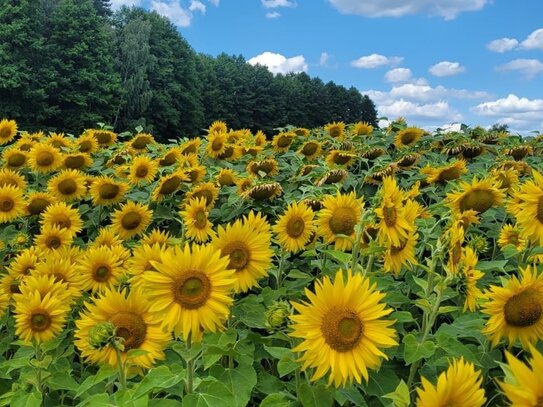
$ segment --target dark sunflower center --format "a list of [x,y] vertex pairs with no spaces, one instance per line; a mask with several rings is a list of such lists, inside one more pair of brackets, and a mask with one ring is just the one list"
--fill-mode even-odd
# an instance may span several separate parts
[[461,243],[457,242],[453,247],[450,253],[451,263],[454,265],[460,264],[459,263],[461,259],[462,249]]
[[226,146],[225,150],[219,157],[222,159],[228,158],[232,157],[235,151],[233,147],[231,146]]
[[96,138],[99,144],[107,144],[111,142],[112,140],[111,134],[103,132],[98,132],[100,133],[96,133]]
[[323,180],[324,185],[325,184],[331,184],[335,183],[340,182],[347,176],[347,172],[346,171],[341,169],[336,169],[338,170],[332,170],[327,173],[326,174]]
[[528,153],[528,149],[524,147],[516,147],[512,149],[510,155],[512,155],[515,160],[520,160],[525,157]]
[[99,186],[98,191],[100,198],[109,200],[117,197],[120,191],[120,187],[118,185],[111,183],[107,183]]
[[50,165],[53,164],[54,160],[54,156],[51,152],[47,151],[40,151],[36,156],[36,163],[40,166],[45,167]]
[[140,166],[136,169],[135,173],[138,178],[143,178],[147,176],[149,172],[149,170],[147,166]]
[[199,229],[203,229],[206,227],[207,223],[207,218],[205,212],[201,209],[199,209],[197,213],[196,213],[194,217],[195,223],[194,221],[195,226]]
[[510,298],[505,305],[504,312],[505,319],[508,324],[515,327],[525,327],[532,326],[540,320],[543,311],[539,294],[531,289],[528,289]]
[[289,236],[293,238],[297,238],[303,234],[305,228],[305,224],[304,219],[298,216],[294,217],[292,217],[287,223],[286,227],[286,231]]
[[387,227],[393,227],[396,225],[397,219],[397,212],[396,207],[393,206],[389,207],[385,207],[383,210],[383,218]]
[[338,127],[334,126],[329,129],[329,133],[331,137],[336,138],[340,136],[341,135],[341,131],[340,127]]
[[250,251],[249,247],[244,242],[240,241],[235,241],[226,245],[222,250],[222,256],[229,256],[229,263],[228,267],[237,271],[239,271],[245,268],[249,262],[251,258]]
[[17,280],[13,280],[10,285],[9,287],[10,293],[15,294],[21,294],[21,292],[19,286],[19,281]]
[[398,161],[398,165],[402,167],[408,167],[412,165],[416,162],[417,157],[413,155],[406,155],[408,156],[404,156],[401,160]]
[[130,212],[126,214],[122,217],[121,223],[122,227],[127,230],[133,230],[137,228],[141,223],[142,222],[142,218],[140,214],[136,212]]
[[262,161],[258,167],[257,165],[257,174],[258,172],[258,171],[262,171],[266,173],[266,174],[270,174],[275,168],[275,162],[271,161]]
[[92,150],[92,146],[93,146],[92,142],[85,140],[86,141],[82,141],[79,145],[79,151],[84,153],[89,152]]
[[407,239],[400,241],[400,245],[398,246],[392,245],[390,249],[390,252],[392,256],[396,255],[400,253],[406,248],[408,241]]
[[159,164],[162,166],[168,166],[173,165],[176,161],[176,154],[171,152],[167,154],[160,160]]
[[356,216],[352,208],[340,207],[335,210],[329,222],[329,226],[334,234],[341,234],[349,236],[354,232],[354,228],[357,222]]
[[146,338],[147,329],[147,325],[141,316],[131,312],[121,311],[111,316],[110,321],[115,327],[115,336],[124,338],[124,347],[125,351],[138,348],[143,344]]
[[211,149],[214,151],[219,151],[223,149],[224,145],[224,144],[223,140],[219,139],[214,139],[211,145]]
[[12,210],[14,207],[15,205],[14,200],[8,197],[3,197],[1,198],[0,199],[0,210],[3,212],[8,212]]
[[112,274],[111,269],[109,266],[105,265],[100,265],[95,269],[94,276],[94,280],[100,282],[104,282],[108,281]]
[[195,143],[193,143],[184,148],[181,153],[184,155],[187,155],[192,153],[196,153],[197,151],[197,144]]
[[136,137],[134,141],[132,143],[132,147],[138,150],[145,149],[146,147],[150,142],[149,138],[145,137]]
[[351,160],[351,156],[346,154],[336,153],[333,157],[333,162],[336,164],[343,165],[347,163]]
[[543,196],[541,196],[538,201],[537,208],[536,219],[541,223],[543,223]]
[[47,312],[41,311],[35,311],[31,316],[30,321],[30,325],[31,329],[35,332],[40,332],[44,331],[50,327],[51,323],[51,318]]
[[46,247],[47,247],[50,249],[58,249],[61,245],[62,244],[61,239],[57,236],[48,236],[45,242]]
[[55,220],[53,221],[53,225],[55,225],[59,227],[64,229],[68,229],[71,227],[72,223],[69,217],[63,214],[58,216],[57,216]]
[[327,344],[333,349],[339,352],[345,352],[351,350],[357,346],[363,334],[363,325],[359,316],[351,310],[341,309],[331,309],[323,318],[321,326],[321,331]]
[[174,297],[177,303],[178,303],[187,309],[197,309],[204,305],[208,299],[211,293],[211,283],[209,279],[205,274],[198,271],[189,271],[174,284]]
[[6,127],[2,128],[0,128],[0,139],[6,139],[10,137],[11,136],[11,132],[10,128]]
[[193,197],[196,198],[202,199],[202,197],[205,201],[207,207],[208,206],[213,202],[213,196],[212,192],[206,189],[205,189],[198,191],[193,194]]
[[283,135],[278,138],[277,145],[282,148],[287,147],[291,144],[292,140],[292,137],[290,136]]
[[408,145],[414,142],[416,138],[416,134],[413,132],[404,132],[406,133],[402,134],[401,139],[402,144],[407,145]]
[[500,173],[497,178],[501,188],[505,189],[509,189],[511,186],[511,182],[507,176],[503,173]]
[[33,215],[37,215],[42,213],[50,203],[50,202],[45,199],[41,198],[36,198],[31,201],[28,206],[28,211]]
[[61,181],[58,185],[58,190],[61,194],[66,195],[70,195],[76,192],[77,190],[77,183],[72,179],[66,179]]
[[24,165],[24,164],[26,160],[26,156],[24,154],[18,153],[14,153],[16,154],[11,155],[8,160],[8,164],[10,167],[14,167],[16,168],[21,166]]
[[167,195],[172,193],[175,192],[180,185],[182,180],[181,177],[177,176],[173,176],[168,179],[164,181],[161,185],[159,193],[163,195]]
[[318,148],[318,144],[316,143],[311,142],[305,144],[302,149],[302,154],[306,156],[314,155]]
[[466,193],[461,199],[459,203],[460,209],[463,212],[469,210],[474,210],[480,213],[484,212],[490,208],[495,204],[494,198],[494,194],[490,190],[482,189],[474,189]]
[[73,169],[78,169],[82,168],[85,164],[85,160],[83,156],[79,155],[75,155],[77,156],[70,156],[66,158],[64,162],[66,167],[66,168]]

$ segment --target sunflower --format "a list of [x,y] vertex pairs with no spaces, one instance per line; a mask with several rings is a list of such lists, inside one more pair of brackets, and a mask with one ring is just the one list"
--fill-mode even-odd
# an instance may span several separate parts
[[91,154],[95,152],[99,149],[98,141],[96,139],[93,134],[89,133],[85,133],[87,134],[82,135],[77,139],[75,140],[74,145],[75,149],[81,153],[87,154]]
[[490,290],[486,295],[489,300],[484,304],[482,312],[490,316],[482,332],[490,337],[493,346],[496,346],[504,336],[512,346],[518,338],[524,348],[543,338],[543,274],[538,273],[537,269],[529,266],[521,270],[521,280],[514,276],[503,282],[502,286],[491,285]]
[[313,160],[319,157],[322,151],[322,147],[321,143],[315,140],[311,140],[307,141],[302,145],[298,151],[301,154],[308,160]]
[[0,319],[3,318],[9,306],[10,298],[10,294],[8,294],[5,290],[0,287]]
[[352,240],[355,235],[355,227],[358,223],[362,212],[363,202],[362,198],[357,199],[354,192],[347,194],[342,194],[338,191],[336,196],[331,195],[324,198],[323,203],[323,208],[318,212],[317,227],[317,231],[318,235],[322,236],[327,244],[334,243],[337,250],[349,250],[352,246]]
[[151,183],[154,179],[158,171],[158,163],[154,160],[149,157],[145,156],[137,156],[133,161],[130,167],[130,170],[128,178],[131,183],[135,185],[138,185],[144,182],[147,183]]
[[93,204],[96,205],[109,206],[121,202],[129,188],[127,183],[122,181],[116,180],[109,176],[99,176],[101,177],[96,177],[90,187],[89,192],[92,198]]
[[7,268],[8,273],[15,275],[24,276],[29,275],[32,270],[34,270],[38,262],[41,253],[36,247],[32,247],[19,252],[17,255],[9,264]]
[[92,160],[89,154],[85,153],[77,152],[79,153],[70,153],[63,156],[62,161],[63,167],[66,169],[80,170],[92,165]]
[[357,136],[366,135],[370,135],[373,131],[374,129],[372,125],[367,122],[363,122],[359,121],[359,122],[354,123],[351,130],[352,134]]
[[189,182],[195,184],[201,181],[205,175],[206,173],[206,167],[202,165],[198,165],[192,166],[185,169],[184,170],[189,179]]
[[218,174],[217,173],[216,179],[219,185],[222,186],[232,186],[236,185],[238,178],[238,174],[233,170],[229,168],[222,168]]
[[429,166],[422,169],[421,168],[421,172],[427,176],[426,182],[431,183],[437,182],[444,183],[452,180],[457,179],[467,172],[466,162],[463,160],[457,160],[450,164],[445,166],[435,168]]
[[43,228],[44,227],[58,226],[59,228],[67,230],[73,237],[83,229],[83,222],[79,213],[79,210],[63,202],[60,202],[49,205],[43,213],[40,222]]
[[35,237],[34,244],[38,246],[38,248],[47,253],[53,251],[60,249],[71,244],[73,240],[73,234],[66,229],[58,226],[45,226],[41,228],[40,234]]
[[5,149],[2,153],[2,157],[6,167],[10,169],[17,170],[23,168],[27,165],[28,157],[28,153],[19,149],[20,148],[12,147],[14,148]]
[[25,203],[23,198],[23,194],[22,190],[16,187],[12,186],[0,186],[0,224],[10,222],[25,214]]
[[118,282],[124,271],[122,267],[122,259],[110,248],[104,246],[93,248],[88,249],[77,264],[78,273],[80,276],[82,289],[94,292],[102,292],[108,289],[112,289]]
[[337,139],[343,139],[345,134],[345,123],[343,122],[331,122],[333,123],[329,123],[324,126],[324,130],[327,132],[330,137]]
[[303,249],[310,239],[314,229],[313,221],[314,217],[314,211],[303,203],[292,202],[278,219],[273,229],[277,237],[278,242],[284,250],[295,253]]
[[523,251],[526,247],[526,240],[521,235],[521,231],[516,226],[509,224],[504,224],[501,229],[498,241],[498,245],[503,249],[506,245],[513,245],[517,251]]
[[338,387],[354,381],[359,384],[363,378],[368,382],[368,369],[378,369],[381,358],[388,359],[381,349],[397,346],[395,329],[389,327],[395,322],[382,318],[393,312],[382,300],[386,295],[376,290],[376,284],[370,285],[369,279],[348,271],[346,281],[341,270],[336,273],[333,283],[328,276],[317,281],[313,292],[306,288],[305,292],[310,302],[291,303],[298,314],[290,316],[293,331],[289,335],[304,340],[292,351],[304,353],[299,360],[303,362],[302,369],[315,368],[311,381],[315,381],[330,372],[328,383]]
[[121,205],[120,209],[116,210],[112,215],[112,231],[117,234],[120,238],[125,240],[144,233],[145,230],[152,220],[153,214],[152,210],[147,205],[130,201]]
[[518,145],[505,151],[505,154],[508,155],[512,156],[517,161],[521,160],[528,155],[532,155],[533,154],[533,150],[532,146],[528,145]]
[[447,370],[439,375],[436,387],[424,377],[422,377],[422,388],[417,388],[417,407],[446,407],[451,406],[474,407],[482,407],[486,401],[485,392],[482,386],[483,379],[480,371],[476,371],[474,365],[469,362],[465,362],[463,358],[452,360]]
[[251,177],[244,177],[246,178],[242,178],[238,179],[236,183],[239,195],[243,195],[245,193],[252,187],[253,183],[253,178]]
[[185,208],[180,214],[183,219],[183,221],[185,228],[185,235],[186,237],[199,243],[205,242],[214,236],[212,225],[208,218],[208,211],[205,199],[196,197],[187,201]]
[[385,150],[383,148],[379,147],[373,147],[362,153],[361,156],[366,159],[372,161],[385,154]]
[[179,146],[179,149],[183,157],[184,156],[192,154],[197,154],[199,150],[201,143],[201,139],[198,137],[191,139],[183,143]]
[[227,137],[226,133],[213,132],[208,134],[207,140],[208,140],[206,148],[206,153],[208,156],[216,159],[225,152],[226,148],[226,141]]
[[214,121],[209,127],[207,131],[209,134],[218,133],[227,133],[228,129],[226,123],[222,121]]
[[274,149],[278,152],[284,152],[288,151],[290,147],[293,143],[296,138],[296,133],[292,132],[281,132],[272,138],[272,145]]
[[370,184],[375,185],[380,185],[386,177],[392,177],[396,170],[396,166],[391,164],[387,166],[381,167],[377,167],[372,173],[365,177],[365,181]]
[[[135,291],[129,293],[125,291],[117,292],[108,290],[92,303],[85,303],[86,310],[80,314],[79,318],[76,322],[75,337],[74,343],[81,353],[82,357],[93,363],[99,364],[106,363],[115,368],[118,364],[116,351],[111,345],[97,346],[93,341],[92,334],[93,328],[104,323],[111,323],[114,328],[114,336],[122,338],[124,347],[121,353],[121,362],[131,366],[136,366],[144,368],[151,368],[157,360],[165,359],[164,349],[170,340],[170,335],[162,330],[160,318],[157,314],[151,311],[152,305],[146,300],[141,292]],[[128,358],[128,352],[138,350],[143,351],[142,354]]]
[[267,138],[263,131],[260,130],[255,134],[254,138],[254,142],[256,146],[264,147],[267,143]]
[[265,235],[271,239],[271,227],[267,220],[265,215],[260,212],[256,212],[252,210],[246,215],[244,215],[242,221],[244,226],[251,228],[258,233],[262,235]]
[[519,189],[514,193],[513,198],[509,203],[508,210],[517,218],[517,225],[522,232],[522,236],[539,245],[543,245],[543,177],[538,171],[533,171],[534,180],[528,181],[521,185]]
[[222,329],[224,321],[228,318],[233,301],[230,295],[235,282],[234,271],[229,266],[228,257],[222,257],[220,252],[211,246],[186,245],[183,249],[178,247],[162,253],[160,262],[152,262],[157,271],[157,273],[142,273],[142,287],[148,298],[153,303],[152,310],[161,313],[163,324],[168,330],[173,330],[177,337],[182,336],[186,342],[190,337],[193,342],[199,342],[204,331],[215,332]]
[[543,376],[543,355],[531,344],[529,348],[532,358],[528,362],[528,366],[506,350],[505,355],[508,363],[504,382],[498,382],[504,394],[510,402],[512,406],[524,406],[528,407],[540,405],[543,400],[543,383],[541,379]]
[[259,161],[255,160],[249,162],[246,167],[247,172],[252,176],[257,177],[265,176],[272,177],[279,173],[279,167],[277,161],[273,158],[268,158]]
[[156,244],[142,244],[134,248],[131,256],[127,263],[126,271],[132,276],[130,280],[131,286],[135,288],[140,288],[143,281],[141,276],[146,272],[157,272],[153,262],[160,262],[162,254],[165,250],[169,250],[169,248]]
[[356,157],[355,153],[339,150],[331,150],[327,155],[325,160],[327,164],[331,167],[336,165],[340,165],[348,167],[353,163]]
[[139,152],[146,150],[148,145],[156,143],[155,142],[154,138],[151,134],[145,133],[139,133],[133,136],[133,137],[128,143],[130,147],[131,148]]
[[155,227],[149,234],[145,235],[139,240],[142,245],[148,244],[146,245],[153,245],[158,244],[163,247],[173,244],[172,237],[168,231],[162,231]]
[[234,279],[234,289],[236,293],[241,292],[245,292],[253,287],[258,286],[258,280],[268,275],[268,271],[272,265],[272,260],[273,252],[271,249],[270,235],[266,233],[260,233],[248,222],[241,222],[238,220],[233,223],[228,225],[224,228],[219,225],[217,235],[213,238],[212,243],[213,247],[221,252],[221,257],[228,259],[228,268],[235,270]]
[[494,181],[490,179],[483,179],[479,181],[474,177],[471,184],[462,180],[457,191],[447,194],[447,199],[452,210],[456,214],[469,210],[474,210],[480,214],[493,207],[501,205],[504,197],[503,191],[497,188]]
[[47,138],[44,142],[60,150],[64,148],[69,148],[71,143],[69,139],[66,138],[64,133],[60,133],[52,132]]
[[27,183],[25,177],[17,171],[5,168],[0,170],[0,187],[7,186],[13,186],[18,188],[23,191],[26,189]]
[[263,182],[252,186],[245,191],[242,195],[245,198],[250,198],[259,201],[272,200],[282,195],[283,191],[280,183],[276,182]]
[[342,168],[338,168],[327,171],[317,182],[316,185],[319,186],[325,185],[327,184],[342,183],[348,178],[349,172]]
[[464,312],[469,311],[474,312],[477,307],[477,299],[482,297],[482,292],[477,286],[477,281],[481,279],[484,275],[481,271],[476,270],[478,259],[476,254],[473,249],[469,247],[465,247],[463,256],[463,265],[460,272],[460,291],[465,297],[463,309]]
[[394,143],[397,148],[408,147],[413,145],[424,135],[424,131],[422,129],[414,127],[409,127],[399,131],[396,135],[394,139]]
[[181,156],[181,154],[180,150],[178,146],[174,146],[176,147],[171,147],[162,157],[159,161],[159,166],[164,167],[171,166],[177,163]]
[[218,156],[218,159],[230,161],[234,161],[238,159],[238,158],[242,156],[242,147],[232,144],[227,144],[224,152]]
[[448,257],[447,264],[446,268],[448,273],[455,274],[458,272],[463,252],[462,248],[465,240],[465,232],[461,222],[455,220],[451,226],[446,232],[449,244]]
[[81,286],[80,277],[74,266],[74,259],[71,258],[67,250],[60,249],[54,252],[46,253],[44,259],[37,263],[34,270],[31,271],[31,275],[41,276],[42,275],[53,276],[56,281],[67,284],[66,295],[73,299],[78,298],[81,294]]
[[171,174],[162,176],[158,182],[158,184],[155,188],[152,193],[152,200],[155,202],[160,202],[165,198],[174,194],[184,182],[190,181],[188,175],[182,170],[177,170]]
[[15,148],[21,151],[26,153],[30,152],[30,151],[36,143],[36,139],[35,141],[32,136],[27,133],[23,133],[23,134],[20,138],[13,146],[13,148]]
[[48,206],[55,202],[56,202],[56,198],[52,195],[48,193],[44,192],[33,192],[26,197],[27,204],[26,207],[26,213],[29,215],[38,215],[44,212]]
[[94,247],[98,247],[105,246],[112,248],[116,246],[123,246],[123,240],[113,231],[111,227],[104,227],[106,228],[101,228],[98,235],[90,245]]
[[213,208],[214,204],[218,197],[219,191],[217,187],[211,182],[202,183],[193,187],[186,195],[186,202],[188,202],[194,198],[204,198],[206,206],[208,210]]
[[91,133],[94,138],[99,146],[103,147],[104,146],[109,146],[114,145],[117,140],[117,134],[111,131],[105,130],[97,130],[93,129],[88,131]]
[[34,275],[29,275],[22,278],[18,288],[20,293],[24,297],[28,296],[37,291],[43,299],[47,294],[61,299],[65,302],[71,300],[68,288],[68,284],[60,280],[57,280],[54,275],[38,274],[32,274]]
[[35,342],[39,343],[49,341],[60,334],[64,326],[69,308],[62,296],[56,296],[49,294],[42,297],[39,292],[34,291],[25,295],[18,294],[14,295],[16,299],[14,312],[15,316],[15,327],[16,333],[22,341],[28,344]]
[[33,146],[29,153],[29,165],[32,170],[41,173],[47,173],[55,170],[62,165],[62,155],[60,151],[52,146],[46,144],[40,143]]
[[408,264],[417,265],[418,263],[415,257],[415,248],[419,234],[410,231],[405,238],[400,238],[399,244],[395,245],[390,241],[387,242],[387,246],[384,253],[384,263],[383,267],[385,272],[391,272],[398,276],[401,270],[402,266],[407,266]]
[[59,200],[70,201],[81,199],[86,194],[85,177],[80,171],[74,170],[63,170],[50,179],[48,183],[48,191]]
[[496,180],[498,188],[505,190],[506,193],[512,193],[514,189],[518,184],[519,180],[519,176],[517,171],[511,168],[503,169],[496,169],[492,170],[491,175]]
[[17,134],[17,123],[13,120],[9,120],[4,118],[0,122],[0,145],[8,144]]

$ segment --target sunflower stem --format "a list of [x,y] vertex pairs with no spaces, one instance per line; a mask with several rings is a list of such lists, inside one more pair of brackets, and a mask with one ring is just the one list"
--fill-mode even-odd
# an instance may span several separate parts
[[364,276],[371,274],[373,267],[374,257],[373,253],[372,255],[370,255],[368,260],[366,268],[364,271]]
[[[41,399],[41,404],[39,405],[43,406],[44,405],[43,394],[43,388],[44,386],[41,366],[36,367],[36,388],[39,393],[40,393]],[[40,344],[38,342],[34,342],[34,348],[35,358],[37,362],[41,362],[43,359],[44,353],[41,352]]]
[[187,360],[187,373],[185,386],[186,394],[188,395],[193,393],[193,387],[194,365],[194,359],[190,356],[190,352],[192,343],[191,338],[191,334],[189,334],[189,336],[186,342],[186,347],[188,355],[189,353],[189,357]]
[[127,385],[126,376],[125,365],[122,361],[122,357],[120,349],[116,346],[114,344],[115,353],[116,351],[119,380],[121,387],[122,390],[125,391],[127,390]]

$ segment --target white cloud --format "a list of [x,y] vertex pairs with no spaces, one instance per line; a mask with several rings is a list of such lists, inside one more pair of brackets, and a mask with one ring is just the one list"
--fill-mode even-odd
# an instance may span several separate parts
[[451,76],[456,75],[465,71],[465,67],[460,65],[460,63],[456,62],[442,61],[434,65],[429,68],[429,72],[433,75],[439,77]]
[[208,0],[209,2],[215,6],[219,6],[220,0]]
[[497,67],[496,70],[501,71],[518,71],[524,75],[528,79],[532,78],[539,73],[543,72],[543,63],[536,59],[516,59]]
[[386,81],[392,83],[400,83],[409,81],[412,77],[412,73],[410,69],[406,68],[394,68],[385,73],[385,77]]
[[114,10],[120,9],[123,6],[136,6],[140,5],[141,0],[112,0],[110,1],[111,7]]
[[196,0],[192,0],[190,5],[189,10],[193,12],[196,11],[198,11],[202,13],[203,14],[205,14],[206,10],[206,6],[200,1]]
[[401,99],[402,100],[397,100],[390,104],[378,107],[379,114],[392,118],[401,116],[406,118],[409,121],[414,121],[421,120],[433,122],[456,121],[462,120],[462,115],[457,111],[449,106],[448,102],[444,101],[426,104],[419,104]]
[[365,69],[372,69],[384,66],[390,65],[392,66],[400,64],[404,59],[401,57],[387,57],[376,53],[370,55],[361,57],[356,60],[351,62],[351,64],[353,67]]
[[470,109],[475,113],[482,116],[496,118],[498,123],[507,124],[515,129],[531,131],[534,130],[543,130],[543,99],[529,99],[525,97],[519,97],[514,94],[509,94],[507,97],[479,104]]
[[330,59],[330,55],[326,52],[322,52],[320,58],[319,63],[321,66],[325,66],[329,60]]
[[157,1],[153,0],[151,3],[151,9],[155,11],[159,14],[168,18],[174,25],[181,27],[188,27],[191,23],[192,17],[192,13],[188,10],[182,8],[178,0],[162,1]]
[[513,50],[518,44],[518,40],[513,38],[500,38],[502,39],[498,39],[494,40],[487,44],[487,49],[491,50],[490,51],[502,53],[508,51]]
[[273,19],[280,17],[282,15],[278,12],[276,11],[266,12],[266,18]]
[[283,74],[294,72],[294,73],[307,72],[308,68],[308,65],[303,55],[296,56],[289,58],[277,53],[267,51],[259,55],[248,60],[248,64],[254,65],[258,64],[266,66],[271,73],[276,74],[280,73]]
[[296,6],[296,2],[292,0],[260,0],[262,1],[262,5],[266,8],[291,7],[295,7]]
[[453,19],[463,12],[481,10],[486,4],[491,3],[491,0],[407,0],[403,1],[395,0],[328,0],[332,5],[341,12],[347,14],[355,14],[370,17],[398,17],[406,15],[421,14],[444,17],[447,21]]
[[521,48],[526,49],[539,49],[543,50],[543,28],[534,31],[523,41],[520,43]]

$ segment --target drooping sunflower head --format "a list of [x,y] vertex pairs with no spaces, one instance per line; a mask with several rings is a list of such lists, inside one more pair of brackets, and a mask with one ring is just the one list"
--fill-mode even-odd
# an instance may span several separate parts
[[296,139],[296,133],[292,132],[281,132],[273,137],[272,144],[273,148],[278,152],[284,152],[288,151],[290,147]]
[[43,213],[40,222],[43,227],[47,227],[56,226],[62,229],[65,229],[73,236],[81,231],[83,227],[83,223],[78,209],[73,207],[70,205],[63,202],[57,202],[59,203],[54,203],[48,206]]
[[466,143],[463,145],[462,152],[462,156],[466,159],[472,159],[477,157],[484,153],[485,149],[486,148],[482,145],[471,143]]
[[205,198],[201,197],[195,197],[187,201],[184,209],[181,213],[185,227],[185,233],[186,237],[200,243],[206,242],[210,238],[214,236],[213,227],[212,223],[208,218],[208,210]]
[[356,155],[355,153],[339,150],[331,150],[326,157],[326,163],[331,167],[338,165],[349,167],[355,161]]
[[219,158],[223,153],[224,155],[227,145],[227,133],[220,133],[214,132],[208,134],[207,141],[206,152],[208,156],[214,158]]
[[365,181],[370,184],[375,185],[380,185],[386,177],[391,177],[395,172],[397,168],[393,165],[388,165],[383,167],[377,167],[369,174],[365,177]]
[[4,186],[0,186],[0,224],[3,223],[10,222],[21,216],[23,216],[25,212],[25,203],[23,197],[23,193],[21,189],[11,185],[6,185]]
[[159,202],[166,198],[166,197],[171,196],[179,189],[183,182],[189,181],[188,175],[182,170],[177,170],[171,174],[162,176],[159,181],[152,194],[152,201]]
[[233,170],[229,168],[222,168],[220,172],[217,174],[216,179],[218,183],[221,187],[224,186],[232,186],[236,185],[238,178],[239,175]]
[[263,182],[250,187],[244,192],[242,196],[246,198],[250,198],[259,201],[272,200],[283,194],[283,190],[280,183],[276,182]]
[[298,151],[301,154],[308,160],[313,160],[320,156],[320,155],[322,151],[322,147],[321,143],[316,140],[308,140],[302,145]]
[[17,123],[13,120],[9,120],[4,118],[0,122],[0,145],[8,144],[17,134]]
[[509,149],[505,151],[505,154],[512,156],[515,160],[519,161],[526,157],[526,156],[534,154],[533,153],[533,147],[527,144],[523,144],[525,145],[519,145]]
[[18,170],[23,168],[27,165],[28,161],[28,153],[25,151],[23,151],[16,147],[11,147],[13,148],[5,149],[2,153],[2,158],[5,164],[6,168],[14,170]]
[[94,181],[90,187],[89,192],[95,205],[109,206],[121,202],[124,198],[125,195],[128,190],[128,184],[122,181],[117,180],[109,176],[101,176],[94,179]]
[[303,203],[293,202],[288,206],[283,214],[278,219],[273,229],[279,243],[285,250],[294,253],[302,250],[309,241],[314,230],[314,223],[313,225],[314,214],[313,210]]
[[343,122],[332,122],[330,123],[329,123],[324,126],[324,130],[327,132],[330,137],[337,139],[343,139],[345,135],[345,123]]
[[424,134],[424,130],[416,127],[409,127],[399,131],[396,135],[394,139],[394,143],[398,148],[409,147],[414,145]]
[[403,169],[407,169],[412,167],[416,164],[420,157],[418,154],[406,154],[400,158],[396,163],[397,166]]
[[117,140],[117,134],[111,131],[99,129],[93,130],[95,129],[87,131],[94,137],[94,138],[100,147],[109,146],[114,145]]
[[144,233],[146,228],[148,227],[152,220],[153,212],[146,204],[137,203],[132,201],[128,201],[112,214],[112,222],[111,227],[113,232],[117,234],[122,239],[128,239]]
[[427,182],[430,183],[438,182],[443,183],[460,178],[463,174],[467,173],[466,161],[462,160],[458,160],[448,165],[436,168],[430,167],[426,167],[421,170],[421,173],[427,175]]
[[343,183],[348,177],[349,173],[346,169],[340,168],[335,168],[337,169],[332,169],[326,172],[317,182],[317,186],[322,186],[322,185],[338,183]]
[[192,154],[198,154],[199,149],[202,141],[201,138],[197,137],[189,140],[183,143],[179,146],[179,150],[180,150],[182,156],[186,156]]
[[361,121],[354,123],[351,130],[352,134],[356,136],[366,135],[370,135],[373,131],[374,129],[372,125],[367,122],[359,122]]
[[157,161],[147,156],[141,155],[136,157],[135,157],[130,166],[130,170],[128,178],[131,183],[135,185],[138,185],[142,183],[152,183],[158,171],[158,165]]
[[147,150],[148,145],[154,144],[155,142],[154,138],[151,134],[145,133],[137,133],[129,142],[129,144],[131,148],[139,152],[141,152]]
[[385,154],[385,150],[383,148],[379,147],[372,147],[362,153],[361,156],[366,159],[372,161]]
[[302,342],[293,349],[296,352],[301,352],[302,369],[315,368],[311,381],[315,381],[329,373],[328,382],[336,387],[342,387],[352,382],[360,383],[368,380],[368,369],[377,369],[385,355],[381,349],[397,346],[395,330],[390,327],[394,322],[384,318],[393,311],[382,300],[386,294],[377,291],[375,285],[371,285],[368,279],[358,274],[353,275],[349,269],[346,280],[341,270],[336,273],[333,283],[328,276],[317,281],[313,292],[306,288],[305,292],[309,302],[291,303],[298,314],[290,316],[293,331],[289,335],[295,338],[301,338]]
[[471,183],[461,181],[457,191],[447,194],[447,199],[451,208],[454,213],[458,214],[465,211],[473,210],[480,214],[485,212],[490,208],[501,205],[504,197],[503,191],[498,188],[493,179],[485,179],[479,180],[474,177]]
[[43,143],[36,143],[32,148],[29,154],[29,164],[32,170],[38,172],[43,173],[47,173],[53,171],[62,165],[62,155],[60,151],[54,147],[50,145]]
[[262,177],[266,176],[268,177],[272,177],[278,174],[279,170],[278,162],[273,158],[267,158],[262,160],[253,160],[248,163],[246,168],[248,173],[252,176],[257,177]]

